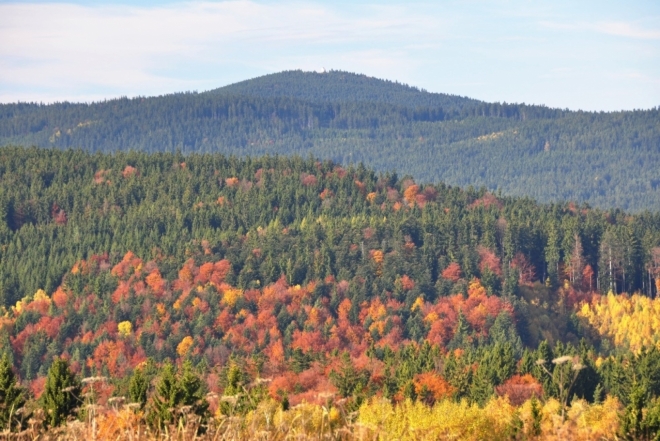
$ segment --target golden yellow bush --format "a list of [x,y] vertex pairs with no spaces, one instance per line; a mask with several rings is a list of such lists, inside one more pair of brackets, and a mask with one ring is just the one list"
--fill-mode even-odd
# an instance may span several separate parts
[[49,304],[51,300],[43,289],[38,289],[34,295],[33,297],[33,301],[47,301]]
[[240,418],[240,428],[230,426],[238,422],[234,416],[219,416],[219,427],[225,427],[226,431],[222,434],[224,438],[251,439],[259,438],[268,439],[287,439],[291,438],[308,439],[320,439],[330,437],[344,421],[341,412],[335,408],[327,409],[326,407],[307,403],[302,403],[286,411],[282,410],[281,404],[275,400],[269,399],[260,403],[255,410],[251,411],[244,417]]
[[572,439],[579,440],[595,440],[616,439],[616,435],[619,425],[619,412],[623,409],[617,399],[613,397],[608,397],[605,401],[600,404],[589,404],[583,400],[577,400],[573,402],[568,413],[568,419],[571,423],[572,429]]

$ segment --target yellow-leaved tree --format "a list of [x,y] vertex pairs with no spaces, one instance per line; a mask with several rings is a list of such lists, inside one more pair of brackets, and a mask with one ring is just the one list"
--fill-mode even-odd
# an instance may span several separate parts
[[127,321],[123,321],[118,324],[118,331],[120,335],[126,337],[130,335],[132,331],[132,326],[131,322]]
[[194,342],[193,338],[191,336],[187,336],[182,339],[182,341],[178,344],[177,348],[177,352],[179,356],[183,357],[188,353]]
[[577,315],[585,319],[602,335],[610,339],[617,347],[626,347],[636,353],[645,348],[655,346],[660,348],[660,299],[652,299],[643,295],[635,294],[631,296],[610,294],[594,299],[591,304],[584,304]]

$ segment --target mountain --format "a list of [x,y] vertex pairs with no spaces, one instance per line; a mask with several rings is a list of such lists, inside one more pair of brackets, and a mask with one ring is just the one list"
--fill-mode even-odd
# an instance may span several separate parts
[[474,108],[483,103],[469,98],[451,95],[427,92],[401,83],[378,79],[364,75],[340,71],[332,71],[321,73],[301,71],[297,70],[267,75],[233,84],[207,92],[211,94],[237,95],[268,98],[287,97],[319,103],[348,102],[382,103],[411,108],[428,107],[460,110]]
[[431,93],[404,85],[344,72],[319,73],[292,71],[260,77],[203,93],[182,93],[156,97],[124,98],[89,104],[59,103],[48,105],[24,103],[0,105],[0,145],[30,145],[107,152],[120,150],[200,152],[218,152],[234,155],[312,155],[346,164],[362,162],[381,171],[396,170],[422,181],[499,189],[505,194],[532,197],[542,202],[571,200],[602,208],[619,208],[631,211],[660,210],[660,179],[656,176],[660,163],[660,114],[658,109],[605,113],[573,111],[521,104],[487,103],[463,97]]

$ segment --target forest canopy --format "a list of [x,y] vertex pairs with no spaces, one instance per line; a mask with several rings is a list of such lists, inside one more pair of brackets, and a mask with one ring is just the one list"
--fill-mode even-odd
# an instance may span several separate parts
[[[110,154],[76,150],[0,147],[0,428],[33,435],[65,423],[70,434],[83,430],[89,436],[140,431],[158,436],[186,427],[193,434],[249,438],[250,429],[275,438],[285,433],[336,434],[359,427],[372,437],[412,433],[480,439],[493,431],[497,439],[536,439],[560,433],[575,439],[627,437],[637,440],[660,430],[660,352],[656,319],[660,306],[660,214],[602,210],[572,203],[540,204],[528,198],[503,196],[487,190],[419,182],[410,177],[320,159],[278,156],[240,157],[217,154],[121,152]],[[73,424],[73,417],[95,424]]]

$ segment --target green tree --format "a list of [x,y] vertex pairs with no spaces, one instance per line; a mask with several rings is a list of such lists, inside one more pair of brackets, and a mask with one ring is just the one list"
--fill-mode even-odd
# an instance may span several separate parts
[[517,331],[515,322],[512,319],[510,314],[505,311],[499,313],[489,331],[489,339],[491,344],[501,344],[499,345],[509,344],[513,350],[515,356],[520,357],[523,352],[523,346],[522,341]]
[[199,416],[202,424],[205,424],[208,418],[208,409],[209,405],[205,398],[203,384],[200,378],[194,371],[190,361],[185,361],[183,367],[179,380],[179,385],[181,393],[181,400],[180,405],[185,406],[190,406],[192,414]]
[[535,395],[531,398],[531,408],[532,424],[530,428],[530,436],[539,436],[541,433],[542,409]]
[[343,352],[342,357],[341,366],[338,372],[333,371],[330,375],[330,379],[337,389],[342,397],[349,397],[353,395],[360,395],[364,388],[366,387],[369,380],[369,374],[367,370],[355,368],[351,360],[348,352]]
[[459,313],[452,340],[448,343],[448,349],[455,349],[459,348],[464,349],[472,346],[472,341],[470,335],[470,326],[465,316],[461,310]]
[[29,416],[24,406],[26,402],[25,396],[25,392],[20,386],[10,364],[8,355],[5,353],[0,360],[0,431],[8,430],[11,431],[24,429]]
[[71,371],[67,361],[60,358],[56,358],[48,372],[45,388],[42,397],[42,405],[46,418],[45,422],[47,426],[58,426],[64,422],[70,416],[74,414],[81,401],[81,383]]
[[147,418],[151,425],[160,429],[163,429],[165,425],[173,423],[175,419],[175,411],[177,407],[182,401],[183,393],[180,388],[177,380],[174,366],[170,362],[166,362],[163,366],[161,375],[156,385],[155,393],[152,399],[151,408]]
[[636,383],[632,388],[629,398],[629,403],[621,417],[621,431],[624,438],[630,440],[655,441],[660,440],[660,403],[657,399],[653,400],[648,400],[648,391]]
[[559,232],[555,223],[551,223],[548,231],[547,242],[546,246],[544,250],[545,255],[545,259],[547,263],[548,277],[550,279],[550,283],[556,286],[559,281],[560,242]]
[[243,414],[255,408],[264,392],[263,386],[252,387],[250,384],[251,379],[249,375],[241,364],[237,359],[232,357],[223,369],[221,373],[221,385],[224,391],[224,396],[220,408],[221,412],[226,415]]
[[140,404],[140,408],[143,409],[147,402],[147,394],[149,387],[149,382],[147,378],[142,369],[138,368],[134,370],[129,383],[129,395],[131,402]]

